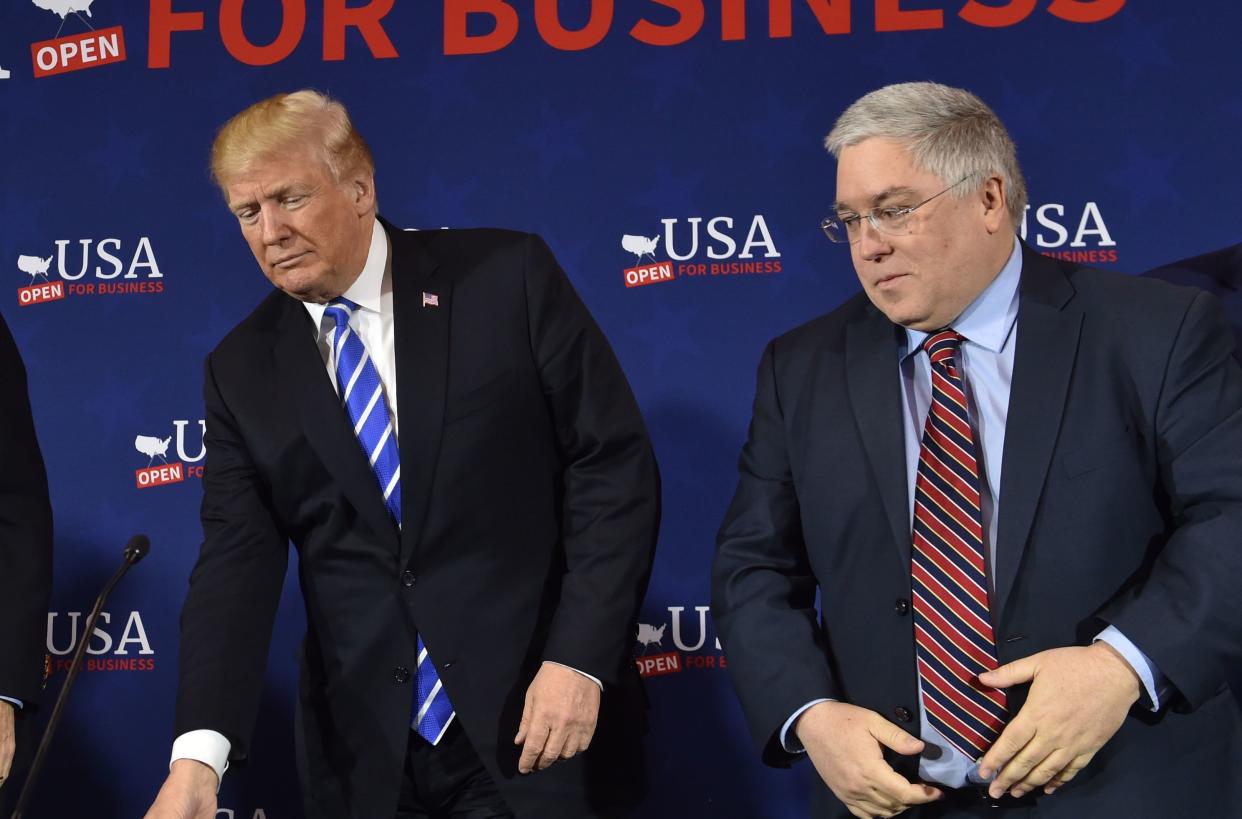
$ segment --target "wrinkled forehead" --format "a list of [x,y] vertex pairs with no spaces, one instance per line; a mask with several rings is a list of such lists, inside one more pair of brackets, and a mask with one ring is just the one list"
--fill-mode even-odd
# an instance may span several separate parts
[[943,186],[938,175],[917,167],[905,142],[885,137],[872,137],[842,149],[838,158],[835,204],[838,210],[864,210],[903,198],[926,196]]

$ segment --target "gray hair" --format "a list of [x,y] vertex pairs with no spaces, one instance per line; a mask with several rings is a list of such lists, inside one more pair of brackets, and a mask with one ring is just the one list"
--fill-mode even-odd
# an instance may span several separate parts
[[[975,174],[980,182],[996,174],[1004,180],[1006,191],[1006,206],[1016,226],[1021,222],[1027,203],[1027,192],[1012,139],[995,113],[978,97],[965,90],[930,82],[917,82],[890,85],[869,93],[856,101],[839,117],[825,141],[825,147],[837,159],[843,149],[874,137],[893,139],[905,144],[916,167],[939,176],[946,185]],[[980,186],[956,187],[951,194],[962,199]]]

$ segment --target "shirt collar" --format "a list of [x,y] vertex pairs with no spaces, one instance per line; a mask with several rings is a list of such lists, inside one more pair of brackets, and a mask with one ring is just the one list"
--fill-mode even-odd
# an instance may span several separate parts
[[[1013,249],[1006,263],[990,284],[949,326],[969,341],[994,353],[1000,353],[1016,322],[1018,306],[1018,287],[1022,266],[1022,246],[1015,236]],[[919,351],[929,333],[905,327],[906,347],[902,354],[902,359]]]
[[[389,252],[386,234],[377,218],[373,225],[373,231],[366,261],[360,274],[342,296],[355,303],[359,308],[377,313],[381,311],[381,298],[384,274],[387,265]],[[317,338],[321,331],[323,316],[327,305],[309,302],[303,302],[314,323]]]

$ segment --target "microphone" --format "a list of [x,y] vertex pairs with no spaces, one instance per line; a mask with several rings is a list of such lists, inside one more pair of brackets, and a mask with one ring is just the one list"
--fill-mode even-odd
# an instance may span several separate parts
[[134,534],[124,546],[122,563],[97,598],[69,667],[66,679],[57,697],[54,707],[25,781],[11,819],[22,819],[23,814],[32,793],[53,736],[63,711],[70,690],[80,669],[90,638],[93,634],[100,614],[111,592],[128,570],[146,556],[150,548],[150,540],[145,534]]

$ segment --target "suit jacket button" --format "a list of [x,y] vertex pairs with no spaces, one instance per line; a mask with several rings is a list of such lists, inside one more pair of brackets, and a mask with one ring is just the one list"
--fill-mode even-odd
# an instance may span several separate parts
[[902,706],[899,706],[894,709],[894,715],[900,722],[909,723],[913,720],[913,715],[910,710]]
[[903,598],[899,598],[895,601],[894,608],[897,615],[904,616],[908,613],[910,607],[907,599]]
[[406,667],[398,666],[393,670],[393,678],[396,683],[403,684],[407,682],[410,678],[410,672]]
[[414,573],[408,570],[403,573],[401,579],[402,585],[407,588],[414,587],[416,579]]

